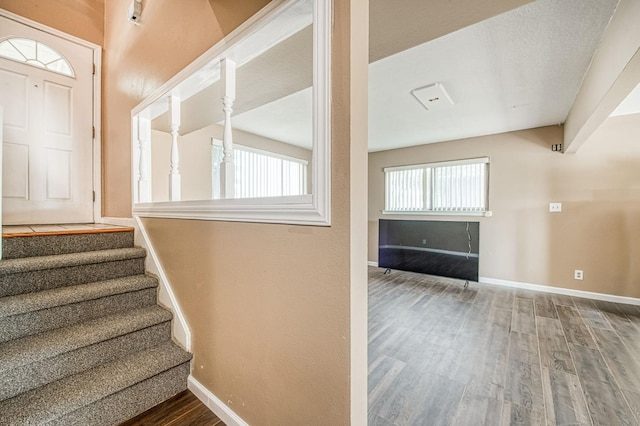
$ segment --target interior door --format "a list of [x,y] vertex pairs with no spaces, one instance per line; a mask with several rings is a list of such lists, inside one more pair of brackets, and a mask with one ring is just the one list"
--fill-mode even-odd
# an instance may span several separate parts
[[[3,53],[14,58],[0,57],[0,103],[4,108],[3,177],[3,223],[9,224],[85,223],[93,221],[93,51],[89,48],[13,21],[0,16],[0,41],[15,40],[9,47],[5,42]],[[40,53],[44,61],[55,59],[56,52],[64,63],[49,65],[42,61],[27,59],[35,52]],[[17,53],[12,53],[15,44]]]

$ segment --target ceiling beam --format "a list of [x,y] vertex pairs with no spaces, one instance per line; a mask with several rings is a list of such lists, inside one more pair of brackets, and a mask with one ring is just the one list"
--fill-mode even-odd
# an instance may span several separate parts
[[575,153],[590,137],[597,128],[606,120],[619,104],[640,82],[640,14],[640,1],[634,0],[621,0],[604,35],[601,43],[584,78],[573,105],[568,115],[564,129],[564,153]]

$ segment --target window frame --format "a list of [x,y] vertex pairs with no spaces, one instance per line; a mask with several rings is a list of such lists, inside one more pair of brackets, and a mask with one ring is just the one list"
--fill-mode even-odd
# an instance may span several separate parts
[[[482,216],[489,217],[493,215],[489,205],[490,183],[490,157],[478,157],[466,159],[456,160],[387,167],[383,168],[384,182],[384,208],[381,214],[392,215],[425,215],[448,216]],[[486,164],[484,193],[485,203],[485,209],[481,211],[439,210],[434,210],[435,188],[435,180],[433,176],[433,170],[442,167],[469,165],[473,164]],[[424,173],[423,180],[423,189],[422,193],[423,201],[423,210],[389,210],[389,195],[388,172],[407,170],[421,170],[431,169],[431,173]]]
[[[20,59],[0,54],[1,58],[33,67],[37,69],[43,70],[58,74],[67,77],[75,79],[76,78],[75,71],[69,60],[56,49],[43,42],[26,37],[19,36],[21,37],[7,37],[0,39],[0,46],[4,45],[5,43],[11,46],[18,53],[23,57]],[[23,50],[13,42],[22,41],[33,42],[34,44],[35,58],[28,58]],[[47,62],[43,62],[40,58],[40,46],[44,46],[44,48],[48,49],[53,53],[58,55],[57,59]],[[65,64],[68,69],[68,72],[58,70],[49,66],[52,64],[56,63],[61,62]]]
[[[301,174],[302,182],[299,182],[300,186],[306,190],[308,189],[308,168],[309,162],[308,160],[274,152],[239,144],[234,144],[234,165],[236,169],[235,177],[238,178],[237,168],[238,164],[237,159],[236,152],[242,151],[281,161],[280,167],[282,183],[284,183],[283,174],[284,162],[295,163],[301,166]],[[213,187],[219,182],[214,179],[214,175],[213,171],[215,168],[213,164],[213,154],[212,152],[212,199],[219,200],[215,195],[215,191]],[[221,154],[223,149],[221,140],[212,138],[212,148],[215,147],[219,149]],[[285,188],[281,185],[281,191]],[[240,197],[237,199],[246,198],[248,197]],[[236,195],[238,190],[236,186]]]
[[[137,180],[132,178],[132,210],[133,216],[165,218],[273,223],[325,226],[331,226],[331,50],[332,0],[313,0],[313,115],[314,125],[311,172],[307,177],[311,179],[311,195],[234,199],[138,203]],[[269,20],[295,4],[296,0],[273,0],[251,18],[215,45],[154,92],[131,111],[132,121],[131,131],[132,167],[132,176],[137,176],[137,166],[139,162],[139,153],[137,147],[138,119],[144,119],[145,110],[177,88],[180,83],[201,70],[213,61],[225,57],[225,54],[262,28]]]

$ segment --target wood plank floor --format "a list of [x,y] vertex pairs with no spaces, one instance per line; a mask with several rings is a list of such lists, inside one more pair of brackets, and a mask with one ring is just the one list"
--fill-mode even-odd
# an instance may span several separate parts
[[384,276],[381,268],[369,268],[369,425],[640,425],[640,307],[473,283],[465,290],[461,281],[399,271]]
[[189,391],[185,391],[160,404],[119,426],[141,426],[145,425],[150,426],[224,426],[226,425],[202,403],[194,394]]

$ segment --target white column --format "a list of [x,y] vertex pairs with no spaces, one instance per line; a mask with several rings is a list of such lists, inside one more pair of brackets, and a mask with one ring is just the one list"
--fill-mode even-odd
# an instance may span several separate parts
[[223,159],[220,168],[220,192],[221,198],[234,198],[235,170],[233,159],[233,147],[231,117],[233,104],[236,94],[236,67],[235,62],[229,59],[223,59],[221,62],[221,79],[224,89],[224,93],[222,99],[225,118],[223,136]]
[[170,95],[169,100],[169,109],[171,121],[170,123],[172,139],[170,161],[169,186],[169,197],[170,201],[181,201],[181,177],[179,171],[179,161],[178,140],[180,124],[181,124],[180,98],[175,95]]
[[151,166],[151,155],[150,151],[151,145],[151,120],[138,114],[137,133],[139,155],[138,174],[137,178],[138,186],[138,198],[137,202],[142,203],[151,202]]

